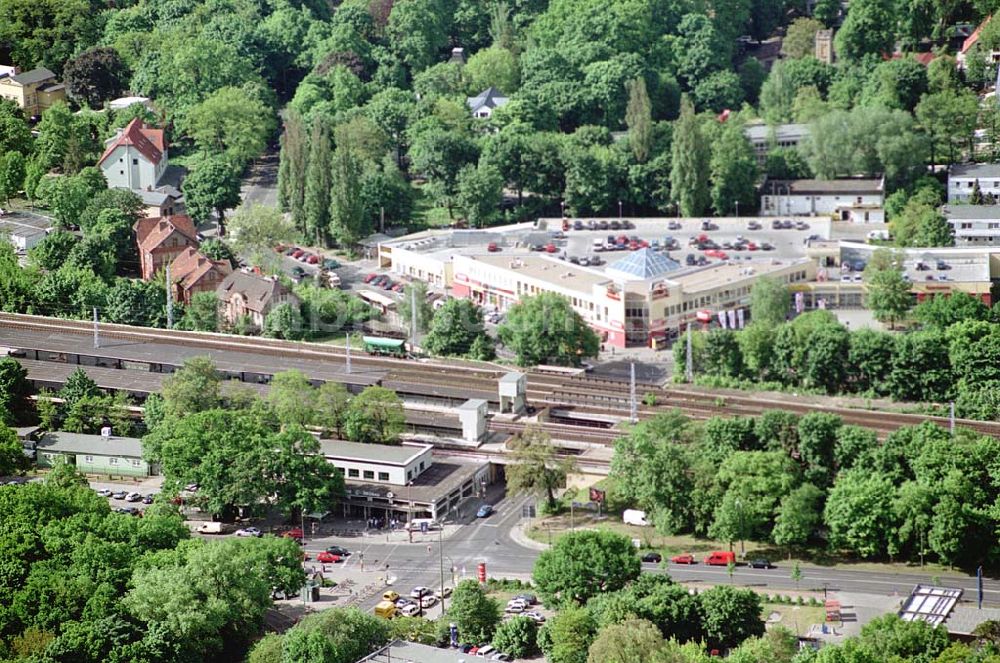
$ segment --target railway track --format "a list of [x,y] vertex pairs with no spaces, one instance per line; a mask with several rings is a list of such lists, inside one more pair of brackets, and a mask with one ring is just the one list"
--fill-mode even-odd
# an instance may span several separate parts
[[[638,405],[638,416],[643,419],[675,408],[697,420],[715,416],[758,415],[767,410],[780,409],[795,413],[826,412],[838,415],[847,423],[871,428],[884,434],[902,427],[929,421],[947,427],[950,422],[944,417],[897,413],[767,399],[760,396],[715,393],[638,383],[636,391],[640,399],[650,392],[657,397],[657,406]],[[497,382],[508,368],[492,364],[441,360],[410,360],[363,355],[360,351],[351,355],[352,366],[385,371],[384,383],[420,395],[454,398],[485,398],[494,403],[497,399]],[[273,357],[290,357],[346,366],[346,349],[329,345],[201,332],[154,329],[102,323],[100,329],[102,338],[149,344],[169,344],[226,351],[262,354]],[[627,418],[630,411],[630,388],[628,382],[595,378],[589,375],[566,375],[528,371],[528,402],[534,405],[570,406],[579,411],[606,417]],[[92,323],[18,314],[0,313],[0,326],[46,334],[93,335]],[[962,419],[955,422],[957,426],[1000,438],[1000,422],[987,422]],[[566,435],[583,426],[550,423],[546,426],[561,426],[560,433]],[[599,435],[592,430],[577,435],[595,438]]]

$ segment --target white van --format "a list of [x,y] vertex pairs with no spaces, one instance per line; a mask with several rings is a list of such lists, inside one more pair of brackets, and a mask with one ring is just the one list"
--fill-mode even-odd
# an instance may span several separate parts
[[476,656],[479,657],[485,658],[489,656],[496,651],[491,645],[488,645],[482,648],[477,651]]
[[650,526],[651,523],[648,522],[645,511],[640,510],[628,509],[623,512],[623,523],[639,526]]
[[196,532],[203,534],[223,534],[227,531],[226,524],[219,522],[205,522],[197,527]]
[[423,528],[423,524],[426,523],[427,529],[432,530],[440,529],[441,525],[436,520],[428,518],[416,518],[418,519],[413,519],[407,524],[407,528],[411,530],[420,530]]

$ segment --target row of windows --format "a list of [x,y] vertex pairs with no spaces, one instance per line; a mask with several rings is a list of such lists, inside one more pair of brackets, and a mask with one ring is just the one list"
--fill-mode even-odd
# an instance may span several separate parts
[[[966,230],[973,229],[974,224],[970,222],[962,222],[959,226],[960,229]],[[995,222],[991,222],[987,224],[987,229],[1000,229],[1000,223]]]
[[[119,465],[119,458],[115,457],[108,457],[108,465]],[[61,456],[61,454],[43,453],[43,455],[46,459],[51,460]],[[141,460],[133,459],[127,462],[134,467],[141,467]],[[84,455],[84,463],[94,463],[94,457],[90,455]]]
[[[370,470],[359,471],[358,469],[351,468],[347,470],[347,478],[362,478],[366,480],[375,480],[375,472]],[[378,472],[378,481],[389,481],[390,477],[389,472]],[[340,467],[336,467],[343,475],[345,468]]]

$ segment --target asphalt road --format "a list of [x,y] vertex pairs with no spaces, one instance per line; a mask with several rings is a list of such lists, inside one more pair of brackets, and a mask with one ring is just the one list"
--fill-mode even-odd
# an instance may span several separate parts
[[[791,579],[791,565],[772,559],[777,567],[770,569],[754,569],[738,565],[731,579],[725,567],[707,567],[703,565],[643,564],[644,573],[667,573],[677,581],[710,585],[731,583],[767,591],[822,591],[907,596],[916,584],[938,584],[963,589],[965,600],[976,600],[976,578],[964,575],[911,572],[901,573],[801,565],[802,579],[797,583]],[[521,546],[510,539],[510,530],[521,521],[521,507],[531,498],[513,497],[495,502],[496,513],[488,519],[475,520],[443,542],[444,583],[453,585],[450,569],[454,565],[457,571],[455,580],[476,577],[477,564],[485,561],[490,577],[524,577],[530,574],[539,551]],[[393,588],[405,596],[412,587],[419,585],[437,589],[441,582],[439,547],[436,541],[428,547],[424,544],[387,544],[368,537],[362,547],[357,540],[330,538],[309,541],[308,549],[317,551],[328,545],[343,545],[354,551],[363,552],[366,564],[389,565],[388,575],[395,577]],[[984,579],[984,602],[1000,606],[1000,580]],[[373,608],[378,599],[374,597],[361,605],[363,609]]]

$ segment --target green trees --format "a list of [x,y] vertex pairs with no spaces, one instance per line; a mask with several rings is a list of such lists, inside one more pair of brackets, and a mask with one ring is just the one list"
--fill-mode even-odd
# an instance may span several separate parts
[[476,642],[488,641],[493,635],[501,621],[501,612],[499,603],[487,595],[479,584],[472,580],[464,580],[456,586],[451,598],[447,613],[448,619],[456,625],[461,641]]
[[769,277],[760,277],[754,283],[751,289],[751,306],[750,310],[752,321],[773,326],[784,322],[789,312],[791,301],[790,294],[786,286]]
[[644,79],[639,78],[628,82],[626,86],[629,96],[628,103],[625,114],[625,122],[628,129],[629,146],[637,163],[644,163],[649,159],[652,146],[653,132],[651,104]]
[[869,54],[880,55],[891,52],[894,45],[895,8],[890,0],[863,0],[852,5],[843,24],[835,37],[835,48],[839,57],[850,60],[858,60]]
[[784,546],[792,546],[805,544],[821,522],[820,504],[823,497],[823,492],[813,484],[805,483],[783,497],[776,517],[772,537],[776,544]]
[[650,653],[659,650],[663,644],[663,637],[655,625],[645,620],[635,619],[603,627],[589,647],[587,663],[600,663],[613,660],[622,663],[642,663],[649,660]]
[[425,350],[436,355],[461,356],[469,354],[474,343],[484,335],[482,310],[468,299],[449,299],[433,316],[430,322],[430,328],[424,342]]
[[496,628],[491,643],[496,649],[516,658],[522,658],[532,655],[536,649],[537,627],[533,619],[519,615],[501,623]]
[[674,139],[671,145],[671,196],[678,205],[681,213],[686,216],[696,216],[702,214],[708,203],[708,191],[706,173],[709,167],[709,152],[701,132],[700,123],[689,100],[683,98],[681,104],[681,113],[674,127]]
[[224,156],[236,170],[241,170],[244,166],[263,152],[275,129],[274,111],[266,105],[261,96],[249,89],[229,86],[220,88],[189,110],[185,116],[184,131],[203,152]]
[[396,393],[383,387],[371,386],[366,388],[358,395],[351,400],[344,416],[343,428],[346,438],[358,442],[388,444],[397,442],[404,426],[405,420],[402,403]]
[[605,531],[580,531],[564,534],[552,547],[541,554],[536,561],[533,572],[533,578],[544,603],[567,605],[583,603],[600,593],[616,591],[639,576],[641,564],[630,540],[618,534]]
[[10,476],[28,469],[31,460],[25,456],[23,447],[15,431],[0,422],[0,476]]
[[0,425],[10,426],[25,420],[30,415],[31,407],[28,399],[32,390],[27,378],[27,370],[13,358],[5,357],[0,360]]
[[368,218],[365,213],[361,192],[362,165],[352,146],[339,144],[333,155],[333,172],[332,179],[333,189],[330,195],[330,215],[331,232],[341,246],[351,246],[369,232]]
[[714,645],[733,646],[750,637],[758,637],[764,635],[764,626],[761,618],[761,608],[760,599],[756,592],[748,589],[737,589],[720,584],[703,592],[699,596],[704,615],[703,625],[708,642]]
[[292,340],[298,340],[304,337],[306,331],[298,307],[286,302],[276,306],[266,315],[262,329],[263,335],[268,337]]
[[556,454],[556,450],[547,433],[539,429],[531,428],[525,430],[508,443],[511,454],[511,463],[507,467],[507,488],[513,494],[530,493],[545,497],[547,507],[551,512],[556,506],[555,491],[565,483],[567,474],[573,471],[573,459],[559,459]]
[[741,123],[734,121],[725,124],[721,132],[712,145],[712,153],[710,167],[712,183],[711,192],[712,205],[717,215],[728,215],[742,204],[744,210],[751,210],[754,203],[757,166],[753,150],[743,131]]
[[571,307],[565,298],[557,294],[548,292],[524,299],[510,309],[505,320],[498,330],[500,341],[517,355],[518,364],[524,366],[550,362],[560,364],[579,365],[583,358],[596,356],[599,348],[599,340],[596,334]]
[[896,320],[904,315],[912,305],[912,300],[910,296],[910,284],[899,267],[895,265],[895,259],[880,261],[873,259],[865,269],[864,277],[865,281],[865,304],[872,312],[875,318],[881,321],[888,321],[892,329]]
[[194,357],[185,361],[183,367],[165,379],[161,389],[165,410],[169,414],[180,417],[216,408],[221,404],[221,380],[216,372],[215,365],[209,357]]
[[823,518],[829,529],[830,545],[835,548],[851,550],[862,556],[870,557],[886,553],[890,528],[892,485],[889,480],[861,470],[851,470],[840,477],[829,493]]
[[310,147],[305,174],[305,184],[303,210],[306,233],[316,244],[325,246],[330,233],[332,161],[331,139],[324,117],[314,117],[310,140]]
[[225,211],[240,204],[240,183],[237,171],[223,159],[216,157],[205,157],[198,161],[184,180],[182,187],[188,212],[197,222],[209,221],[212,211],[216,213],[220,236],[225,234]]
[[553,663],[586,663],[588,650],[596,635],[597,627],[587,609],[569,605],[561,609],[539,632],[539,644],[547,660]]
[[502,196],[503,178],[499,170],[490,164],[481,163],[476,166],[470,165],[464,166],[457,175],[457,188],[455,203],[464,213],[470,227],[479,228],[488,226],[498,217]]
[[294,236],[295,228],[278,210],[258,204],[241,205],[230,219],[229,225],[234,237],[234,247],[239,253],[247,255],[254,264],[270,268],[276,260],[273,248],[279,244],[291,242]]

